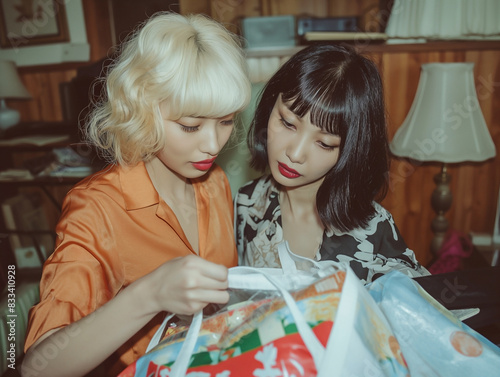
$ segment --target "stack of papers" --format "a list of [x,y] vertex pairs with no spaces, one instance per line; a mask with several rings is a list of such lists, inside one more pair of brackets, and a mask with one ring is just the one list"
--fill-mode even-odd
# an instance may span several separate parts
[[43,146],[57,143],[69,140],[69,135],[34,135],[36,136],[31,136],[12,138],[13,139],[0,140],[0,146],[10,146],[25,145],[25,144],[37,146]]
[[25,169],[6,169],[8,170],[0,171],[0,179],[1,181],[22,180],[30,180],[34,179],[33,175],[31,174],[29,170]]

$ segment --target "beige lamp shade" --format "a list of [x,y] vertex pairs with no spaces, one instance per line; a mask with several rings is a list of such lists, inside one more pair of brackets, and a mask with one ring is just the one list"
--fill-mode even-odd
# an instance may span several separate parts
[[15,63],[12,61],[0,60],[0,132],[5,130],[19,123],[20,119],[19,111],[9,108],[6,103],[5,99],[9,98],[14,99],[22,99],[31,98],[30,94],[25,88],[18,75]]
[[431,63],[422,65],[421,74],[416,94],[410,110],[405,120],[396,133],[390,145],[391,152],[396,156],[405,157],[420,161],[436,161],[446,163],[454,163],[468,161],[483,161],[496,156],[495,147],[481,111],[475,88],[473,72],[474,63]]
[[31,96],[21,81],[18,75],[16,66],[14,62],[5,60],[0,60],[0,98],[31,98]]

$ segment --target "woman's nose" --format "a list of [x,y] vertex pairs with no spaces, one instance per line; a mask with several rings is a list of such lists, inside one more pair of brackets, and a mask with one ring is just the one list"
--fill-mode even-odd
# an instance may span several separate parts
[[306,150],[307,144],[306,140],[297,133],[291,141],[286,151],[286,153],[291,162],[297,163],[301,164],[305,162],[306,154]]
[[217,128],[215,124],[214,126],[206,127],[206,132],[200,134],[201,138],[201,148],[200,148],[202,152],[207,153],[211,155],[216,155],[220,152],[221,148],[219,134],[219,133]]

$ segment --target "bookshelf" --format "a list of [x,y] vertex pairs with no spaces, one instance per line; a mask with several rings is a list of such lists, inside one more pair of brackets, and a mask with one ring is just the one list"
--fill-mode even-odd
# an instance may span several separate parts
[[95,170],[93,166],[86,166],[66,172],[55,169],[48,174],[40,175],[33,170],[33,165],[52,163],[45,156],[53,154],[58,150],[64,152],[67,147],[75,151],[83,144],[78,142],[73,131],[74,127],[62,122],[27,122],[13,127],[0,136],[0,210],[0,248],[2,252],[2,265],[15,263],[18,268],[26,272],[40,270],[44,261],[53,250],[55,241],[54,221],[59,215],[64,195],[73,186]]

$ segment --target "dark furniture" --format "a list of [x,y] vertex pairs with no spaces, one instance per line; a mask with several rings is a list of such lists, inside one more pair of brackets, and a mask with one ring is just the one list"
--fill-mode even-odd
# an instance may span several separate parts
[[475,308],[479,308],[479,313],[474,316],[463,321],[467,325],[484,336],[496,345],[500,346],[500,266],[490,266],[489,263],[475,247],[471,256],[464,260],[464,269],[457,271],[416,278],[415,279],[428,293],[449,310]]

